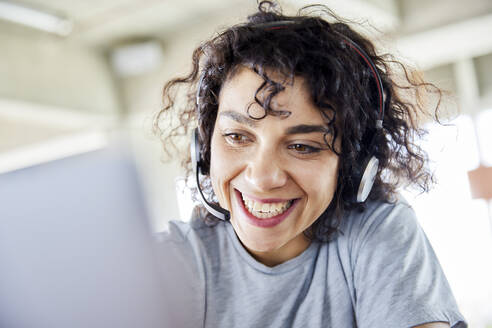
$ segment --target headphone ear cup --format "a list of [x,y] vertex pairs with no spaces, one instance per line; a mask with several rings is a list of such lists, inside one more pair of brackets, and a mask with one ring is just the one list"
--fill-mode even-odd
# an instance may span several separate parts
[[360,203],[365,202],[369,195],[371,191],[377,175],[379,165],[379,161],[376,157],[371,154],[364,159],[363,164],[359,173],[358,178],[358,182],[356,193],[356,201]]
[[196,170],[203,175],[207,175],[209,170],[207,166],[208,165],[204,165],[203,157],[201,151],[202,145],[199,139],[199,133],[198,128],[195,128],[192,133],[191,141],[190,146],[191,160],[193,172],[196,172]]
[[201,161],[200,148],[200,144],[198,134],[198,128],[195,128],[192,133],[190,146],[191,160],[193,172],[196,172],[201,173]]

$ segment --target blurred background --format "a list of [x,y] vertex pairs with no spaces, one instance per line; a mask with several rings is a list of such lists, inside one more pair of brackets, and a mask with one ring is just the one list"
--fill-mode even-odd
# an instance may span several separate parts
[[[112,131],[123,130],[131,134],[156,230],[162,230],[169,219],[187,219],[191,209],[189,196],[180,177],[184,174],[177,161],[162,162],[161,142],[152,133],[152,117],[161,107],[161,91],[165,82],[172,77],[189,71],[192,50],[203,40],[212,36],[226,26],[240,21],[256,9],[256,0],[101,0],[97,1],[43,0],[6,1],[0,0],[0,173],[103,147]],[[436,251],[463,313],[472,327],[492,327],[492,172],[492,4],[490,0],[340,0],[321,1],[341,16],[370,24],[375,28],[364,29],[383,49],[396,54],[398,58],[416,68],[428,80],[453,94],[443,102],[442,112],[449,126],[425,123],[430,133],[421,143],[429,153],[438,181],[437,185],[429,194],[403,191],[416,210],[419,220]],[[279,1],[286,13],[293,13],[309,1]]]

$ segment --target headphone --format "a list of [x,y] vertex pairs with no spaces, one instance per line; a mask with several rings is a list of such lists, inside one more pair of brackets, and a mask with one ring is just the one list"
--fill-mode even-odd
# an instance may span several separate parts
[[[375,126],[376,130],[369,144],[369,154],[360,160],[360,170],[357,169],[353,177],[357,191],[354,196],[356,202],[361,203],[365,202],[371,191],[376,178],[379,167],[379,161],[374,154],[376,149],[376,141],[377,137],[382,130],[384,113],[385,109],[384,93],[382,80],[374,63],[363,49],[353,41],[341,33],[333,31],[342,37],[343,42],[355,51],[366,63],[370,69],[376,82],[379,102],[378,115]],[[200,200],[209,213],[222,220],[230,220],[230,212],[225,209],[211,203],[207,201],[201,189],[199,181],[199,174],[204,174],[209,173],[204,171],[203,159],[201,155],[201,150],[198,128],[195,128],[192,133],[191,145],[191,158],[193,170],[195,174],[197,187],[199,191]],[[253,25],[252,28],[262,28],[268,30],[272,30],[283,29],[298,23],[294,21],[277,21]],[[205,72],[203,72],[199,80],[196,95],[196,104],[198,109],[200,104],[200,95]]]
[[204,174],[203,169],[203,161],[201,155],[200,149],[200,145],[198,133],[198,128],[195,128],[192,133],[192,138],[190,146],[192,167],[196,177],[196,183],[199,193],[200,198],[202,205],[206,208],[209,213],[222,220],[227,221],[230,219],[230,212],[225,209],[211,203],[207,201],[204,195],[200,186],[199,178],[199,174]]

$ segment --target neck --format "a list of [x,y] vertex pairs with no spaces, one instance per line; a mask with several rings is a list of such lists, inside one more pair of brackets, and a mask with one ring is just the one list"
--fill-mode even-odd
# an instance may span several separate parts
[[306,250],[312,242],[303,234],[300,234],[295,238],[279,248],[274,250],[264,252],[252,250],[246,247],[245,248],[257,261],[267,266],[272,267],[281,264],[294,258],[298,256]]

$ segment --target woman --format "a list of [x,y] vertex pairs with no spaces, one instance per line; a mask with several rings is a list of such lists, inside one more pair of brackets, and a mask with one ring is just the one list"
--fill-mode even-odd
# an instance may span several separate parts
[[[395,191],[404,182],[426,189],[432,180],[423,151],[413,143],[413,138],[423,133],[416,125],[417,116],[426,113],[421,97],[426,90],[440,91],[428,84],[411,79],[412,74],[389,55],[379,55],[370,41],[330,13],[331,22],[317,16],[300,13],[294,17],[282,15],[270,1],[264,1],[246,23],[230,27],[194,51],[192,72],[185,77],[172,80],[164,88],[165,106],[154,122],[158,130],[164,114],[179,109],[182,124],[174,129],[161,128],[165,149],[169,151],[174,139],[194,133],[191,162],[203,177],[204,192],[213,198],[195,211],[191,223],[171,223],[170,232],[164,236],[163,246],[177,255],[194,294],[187,317],[189,325],[212,327],[466,327],[437,259],[410,206]],[[187,106],[176,105],[174,87],[192,86]],[[323,13],[329,13],[325,7],[317,7]]]

